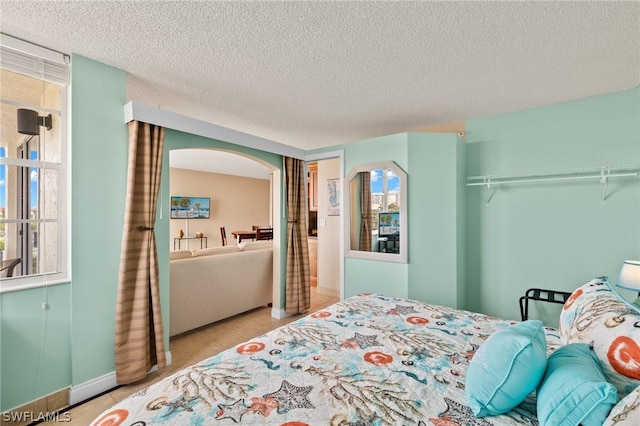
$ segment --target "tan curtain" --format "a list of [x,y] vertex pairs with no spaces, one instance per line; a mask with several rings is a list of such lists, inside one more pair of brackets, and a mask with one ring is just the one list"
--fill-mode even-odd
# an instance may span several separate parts
[[372,247],[372,222],[371,199],[371,181],[370,172],[360,172],[361,188],[360,194],[361,216],[360,240],[359,249],[361,251],[371,251]]
[[159,368],[166,366],[159,288],[158,269],[154,229],[157,199],[160,183],[164,137],[165,130],[161,127],[135,121],[130,121],[129,126],[129,159],[126,204],[116,310],[115,351],[116,379],[118,384],[128,384],[143,379],[152,366],[157,364]]
[[307,200],[304,176],[305,168],[303,160],[284,157],[285,167],[287,191],[286,190],[287,208],[287,261],[285,303],[285,311],[290,314],[302,313],[310,309],[310,272],[307,235],[306,210]]

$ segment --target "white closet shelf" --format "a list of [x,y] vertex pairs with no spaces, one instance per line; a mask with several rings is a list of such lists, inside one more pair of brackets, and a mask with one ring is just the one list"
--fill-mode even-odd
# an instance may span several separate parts
[[602,167],[587,168],[556,171],[542,172],[523,174],[501,175],[489,175],[471,176],[467,177],[467,186],[484,186],[490,189],[492,186],[497,185],[517,183],[524,183],[546,181],[558,181],[588,179],[598,179],[604,184],[609,178],[622,177],[631,177],[638,176],[638,168],[631,166],[604,166]]
[[471,176],[467,177],[467,186],[480,186],[490,190],[494,186],[499,185],[523,183],[566,181],[573,180],[598,179],[601,184],[605,185],[603,190],[602,201],[606,200],[606,194],[608,183],[610,178],[628,177],[636,177],[640,174],[638,167],[632,166],[603,166],[598,167],[542,172],[523,174],[501,175],[489,175]]

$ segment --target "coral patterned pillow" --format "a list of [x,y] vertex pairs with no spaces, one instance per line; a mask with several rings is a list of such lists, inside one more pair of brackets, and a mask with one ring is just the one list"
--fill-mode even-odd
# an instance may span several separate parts
[[576,289],[564,304],[560,317],[559,329],[561,339],[564,344],[575,343],[584,343],[591,344],[595,353],[602,365],[603,371],[608,381],[614,384],[617,388],[619,397],[623,398],[640,385],[640,314],[634,310],[611,289],[607,278],[597,278]]

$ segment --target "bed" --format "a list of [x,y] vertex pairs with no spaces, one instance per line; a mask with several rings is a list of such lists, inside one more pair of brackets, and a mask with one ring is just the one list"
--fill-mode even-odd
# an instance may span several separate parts
[[[537,425],[535,395],[531,394],[515,408],[504,414],[479,418],[474,415],[468,405],[465,390],[466,372],[474,355],[492,334],[516,323],[485,315],[411,300],[372,294],[360,294],[239,345],[180,371],[132,395],[96,418],[91,425],[223,425],[250,424],[295,426],[318,425]],[[548,356],[563,344],[559,331],[544,327]]]

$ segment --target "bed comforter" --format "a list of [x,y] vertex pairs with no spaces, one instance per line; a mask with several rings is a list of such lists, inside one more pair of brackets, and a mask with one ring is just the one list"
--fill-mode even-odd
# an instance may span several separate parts
[[[410,300],[362,293],[204,360],[132,395],[98,417],[92,425],[224,425],[247,424],[300,426],[313,425],[536,425],[535,399],[531,396],[515,409],[503,415],[476,419],[467,406],[465,395],[465,375],[470,360],[478,348],[495,330],[514,323],[485,315]],[[556,331],[546,328],[549,352],[561,345]]]

